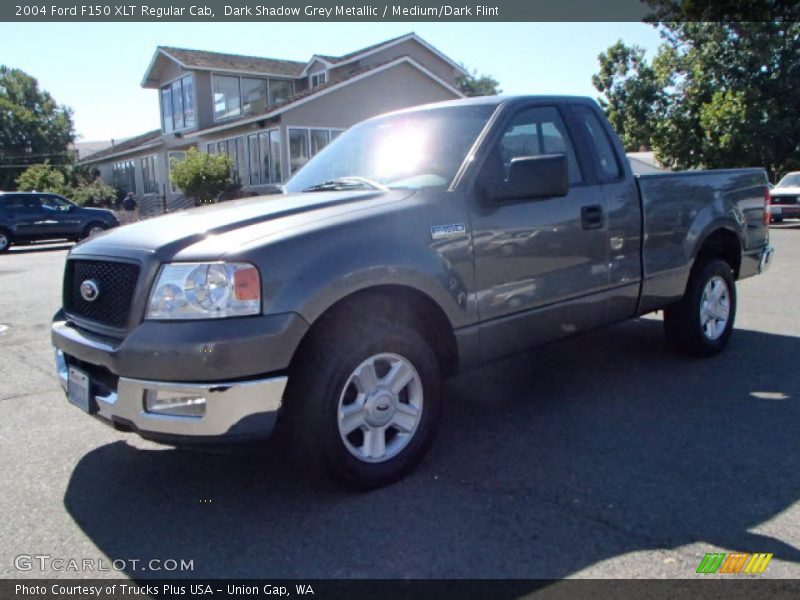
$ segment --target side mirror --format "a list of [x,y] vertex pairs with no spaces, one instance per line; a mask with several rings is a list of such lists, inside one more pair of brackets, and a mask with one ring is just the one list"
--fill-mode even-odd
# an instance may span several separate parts
[[551,154],[538,156],[520,157],[512,159],[507,180],[489,184],[486,189],[489,199],[495,202],[509,200],[543,198],[565,196],[569,191],[568,164],[564,154]]

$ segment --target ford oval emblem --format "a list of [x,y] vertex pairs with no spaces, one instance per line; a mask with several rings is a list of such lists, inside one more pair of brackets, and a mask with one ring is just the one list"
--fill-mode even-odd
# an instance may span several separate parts
[[80,292],[81,296],[84,300],[88,302],[92,302],[96,300],[99,295],[100,291],[98,284],[95,280],[86,280],[81,283],[80,288]]

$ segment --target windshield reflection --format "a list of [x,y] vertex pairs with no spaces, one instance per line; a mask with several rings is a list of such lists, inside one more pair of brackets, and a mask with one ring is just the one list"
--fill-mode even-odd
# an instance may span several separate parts
[[335,189],[335,181],[361,178],[392,189],[419,189],[427,187],[443,187],[449,185],[470,148],[497,106],[489,105],[453,106],[401,113],[367,121],[355,126],[341,135],[307,163],[285,186],[288,192],[299,192],[308,190]]

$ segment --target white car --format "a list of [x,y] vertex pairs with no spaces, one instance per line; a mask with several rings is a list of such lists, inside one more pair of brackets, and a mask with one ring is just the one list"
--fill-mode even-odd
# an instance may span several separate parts
[[780,181],[770,192],[771,200],[770,213],[772,222],[780,222],[785,218],[800,218],[800,171],[788,173]]

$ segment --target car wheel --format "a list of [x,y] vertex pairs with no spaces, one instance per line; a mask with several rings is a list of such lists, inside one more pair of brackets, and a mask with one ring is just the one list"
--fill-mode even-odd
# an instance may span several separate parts
[[104,225],[99,223],[92,223],[87,225],[83,232],[82,239],[88,238],[98,234],[106,230],[108,228]]
[[440,373],[436,356],[422,334],[412,325],[377,317],[366,317],[362,314],[357,318],[336,320],[312,340],[290,372],[285,405],[289,440],[299,457],[352,487],[368,489],[388,484],[406,475],[422,458],[431,443],[440,412]]
[[733,272],[727,263],[717,258],[699,264],[693,270],[683,299],[664,310],[664,324],[667,340],[674,348],[685,353],[696,356],[710,356],[721,352],[727,344],[732,332],[736,311],[736,290]]
[[12,239],[11,234],[4,230],[0,229],[0,253],[6,252],[10,248],[12,244]]

